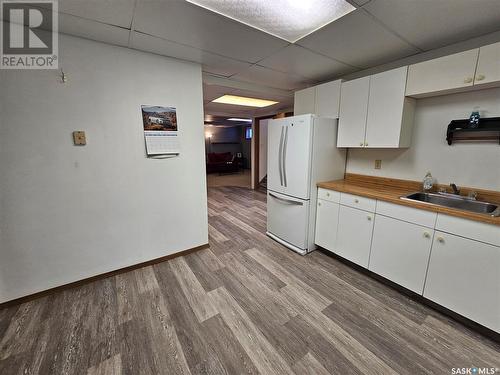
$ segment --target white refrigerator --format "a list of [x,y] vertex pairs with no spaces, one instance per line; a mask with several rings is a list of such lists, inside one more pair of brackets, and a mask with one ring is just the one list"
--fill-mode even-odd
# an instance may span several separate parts
[[346,151],[336,147],[337,139],[337,119],[319,117],[311,114],[297,116],[272,120],[268,123],[268,180],[267,205],[267,235],[291,249],[303,255],[315,249],[314,239],[316,212],[317,182],[338,179],[342,179],[345,171]]

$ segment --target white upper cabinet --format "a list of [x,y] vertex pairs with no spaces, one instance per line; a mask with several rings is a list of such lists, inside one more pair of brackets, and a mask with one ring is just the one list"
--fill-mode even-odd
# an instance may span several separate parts
[[338,118],[339,116],[340,90],[341,92],[341,80],[329,82],[316,86],[315,114],[319,116],[334,118]]
[[405,94],[407,74],[407,66],[374,75],[342,83],[340,108],[339,131],[337,147],[346,147],[391,148],[409,147],[411,140],[411,135],[415,105],[415,99],[405,98]]
[[408,66],[400,68],[374,75],[370,77],[370,84],[368,108],[365,142],[365,147],[382,148],[388,148],[409,147],[410,145],[415,106],[415,100],[410,98],[405,98],[406,83]]
[[294,115],[308,114],[311,113],[319,116],[333,118],[339,118],[339,109],[340,95],[341,81],[337,80],[308,88],[295,92],[294,99]]
[[305,89],[294,92],[294,115],[310,114],[314,114],[315,108],[315,99],[316,91],[315,87],[310,87]]
[[474,81],[474,75],[479,52],[479,49],[475,49],[435,59],[415,64],[409,66],[406,95],[418,97],[433,93],[435,95],[472,86]]
[[496,83],[500,82],[500,42],[490,45],[484,46],[479,49],[479,57],[476,72],[474,83],[475,85],[479,85]]
[[337,142],[337,147],[363,147],[365,142],[366,120],[368,108],[370,77],[368,76],[362,78],[342,83],[341,90],[338,137]]

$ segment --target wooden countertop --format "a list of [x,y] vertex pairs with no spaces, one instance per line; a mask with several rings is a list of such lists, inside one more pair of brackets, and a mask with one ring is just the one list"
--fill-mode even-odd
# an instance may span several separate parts
[[[357,195],[421,209],[469,219],[500,226],[500,217],[493,217],[489,215],[470,212],[441,206],[437,206],[415,201],[402,200],[400,197],[418,191],[422,191],[421,182],[380,177],[376,177],[352,174],[346,174],[345,179],[318,183],[317,186],[323,188]],[[467,188],[461,187],[462,194],[466,194],[470,191],[476,191],[478,194],[478,200],[485,200],[489,202],[500,204],[500,192],[478,189]],[[439,189],[443,185],[438,185],[435,189]]]

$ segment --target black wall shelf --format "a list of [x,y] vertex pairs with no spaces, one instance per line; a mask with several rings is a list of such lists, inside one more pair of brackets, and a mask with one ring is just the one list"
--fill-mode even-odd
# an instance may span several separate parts
[[449,123],[447,130],[446,139],[449,145],[457,141],[496,141],[500,146],[500,117],[494,117],[492,118],[480,118],[479,123],[477,128],[469,128],[469,119],[454,120]]

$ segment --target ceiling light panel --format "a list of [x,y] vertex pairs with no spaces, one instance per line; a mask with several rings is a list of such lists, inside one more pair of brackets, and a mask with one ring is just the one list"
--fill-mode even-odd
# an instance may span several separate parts
[[270,106],[279,102],[269,100],[261,99],[246,97],[231,95],[224,95],[212,101],[212,102],[217,103],[228,104],[260,108]]
[[252,122],[252,119],[244,118],[228,118],[228,121],[246,122]]
[[344,0],[187,0],[187,1],[255,28],[293,43],[311,33],[356,9],[353,5]]

